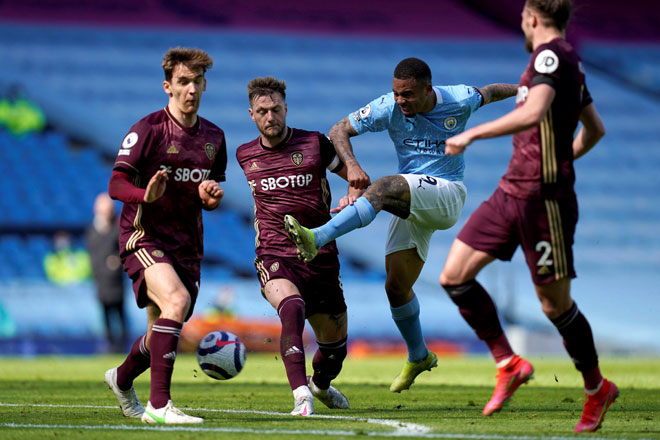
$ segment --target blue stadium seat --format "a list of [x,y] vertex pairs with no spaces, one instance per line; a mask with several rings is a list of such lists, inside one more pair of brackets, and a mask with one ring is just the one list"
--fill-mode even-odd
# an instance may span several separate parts
[[[218,65],[207,73],[208,87],[200,113],[223,128],[227,134],[229,165],[225,208],[206,214],[205,242],[207,255],[237,261],[251,270],[254,253],[254,229],[244,218],[252,218],[252,204],[243,176],[234,159],[235,147],[258,136],[247,112],[246,82],[254,76],[272,74],[288,80],[289,125],[326,132],[335,122],[390,89],[392,68],[399,59],[413,54],[429,61],[437,84],[461,83],[483,85],[493,82],[516,82],[528,60],[518,41],[413,41],[268,35],[269,48],[262,47],[263,36],[244,32],[168,31],[133,32],[128,30],[68,28],[58,29],[33,26],[0,25],[0,38],[13,44],[0,46],[6,80],[23,80],[63,133],[47,133],[16,140],[0,130],[0,153],[8,165],[0,180],[5,191],[0,201],[3,212],[1,227],[67,226],[81,228],[89,222],[95,193],[105,190],[110,171],[100,152],[113,157],[128,128],[144,115],[162,107],[165,99],[160,83],[160,60],[164,47],[187,44],[204,46],[216,60]],[[601,248],[622,260],[617,272],[660,263],[660,243],[653,231],[660,229],[660,152],[658,148],[660,103],[646,94],[620,86],[587,65],[590,88],[609,133],[594,151],[576,163],[581,214],[575,251],[584,267],[603,267]],[[505,170],[511,149],[510,137],[476,143],[466,154],[467,207],[455,228],[434,234],[428,265],[435,270],[424,271],[421,279],[434,285],[452,239],[463,221],[492,191]],[[657,83],[659,56],[646,48],[583,45],[583,59],[631,72],[635,80],[648,78]],[[382,272],[384,230],[387,214],[381,214],[375,224],[340,242],[340,252]],[[397,161],[386,134],[355,138],[356,154],[373,177],[394,173]],[[489,120],[511,109],[514,103],[507,101],[478,110],[469,125]],[[63,132],[75,133],[95,146],[72,148]],[[345,191],[345,182],[330,176],[335,202]],[[344,264],[344,277],[369,276],[349,264]],[[126,93],[117,93],[114,85],[118,76],[125,78]],[[34,191],[25,191],[28,182],[43,186]],[[209,276],[223,276],[220,269],[210,269]],[[644,245],[644,252],[632,251]]]

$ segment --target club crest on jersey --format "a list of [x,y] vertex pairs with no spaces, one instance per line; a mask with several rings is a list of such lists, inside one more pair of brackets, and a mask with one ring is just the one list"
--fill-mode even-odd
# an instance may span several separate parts
[[559,62],[557,55],[550,49],[545,49],[538,54],[535,59],[534,63],[534,67],[536,71],[543,74],[547,74],[552,73],[557,70]]
[[206,154],[210,161],[211,160],[212,160],[215,155],[216,151],[214,145],[210,143],[206,143],[204,147],[205,151]]
[[155,250],[151,252],[152,255],[157,258],[162,258],[164,256],[164,252],[160,250]]
[[275,262],[269,267],[270,272],[274,272],[278,271],[279,267],[279,262]]
[[299,166],[303,163],[304,157],[302,152],[298,151],[291,153],[291,159],[294,164],[294,165]]
[[451,116],[445,119],[443,124],[445,129],[450,130],[452,130],[456,128],[457,124],[457,120],[455,117]]

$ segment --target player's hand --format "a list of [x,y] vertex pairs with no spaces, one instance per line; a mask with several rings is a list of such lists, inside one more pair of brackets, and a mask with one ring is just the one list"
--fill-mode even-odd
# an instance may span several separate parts
[[211,180],[202,181],[198,187],[199,195],[203,206],[207,210],[211,210],[216,209],[224,195],[224,191],[221,187],[217,181]]
[[357,189],[365,189],[371,184],[370,179],[366,172],[358,165],[354,165],[352,166],[347,166],[347,179],[350,185],[351,186]]
[[339,200],[337,207],[330,209],[330,213],[334,214],[339,212],[343,210],[346,206],[353,205],[353,204],[357,198],[353,196],[346,195]]
[[147,185],[144,196],[144,201],[147,203],[151,203],[157,200],[162,197],[165,191],[166,187],[166,183],[168,179],[167,169],[161,169],[154,174]]
[[341,198],[336,208],[331,209],[329,213],[337,213],[344,209],[347,206],[355,204],[353,203],[366,191],[363,189],[356,189],[349,185],[348,190],[348,194]]
[[470,145],[472,141],[471,137],[464,132],[449,138],[445,141],[445,155],[450,155],[448,156],[457,155],[463,153],[468,145]]

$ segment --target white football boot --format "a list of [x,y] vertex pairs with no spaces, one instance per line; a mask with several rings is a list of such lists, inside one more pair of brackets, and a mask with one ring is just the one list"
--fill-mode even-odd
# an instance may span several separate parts
[[319,399],[323,404],[332,409],[349,409],[349,402],[345,395],[333,386],[329,386],[328,390],[323,390],[318,388],[310,376],[307,376],[307,380],[310,390],[315,398]]
[[173,406],[173,402],[169,399],[167,405],[162,408],[156,409],[149,402],[141,418],[142,422],[152,424],[200,424],[204,423],[204,419],[199,417],[189,416]]
[[314,413],[314,404],[313,406],[314,399],[311,391],[308,386],[303,385],[293,390],[295,405],[294,409],[291,411],[291,415],[310,416]]
[[114,393],[119,402],[119,405],[125,417],[134,418],[141,418],[144,412],[144,409],[133,387],[125,391],[120,390],[117,384],[117,368],[113,368],[106,371],[104,378],[105,382]]

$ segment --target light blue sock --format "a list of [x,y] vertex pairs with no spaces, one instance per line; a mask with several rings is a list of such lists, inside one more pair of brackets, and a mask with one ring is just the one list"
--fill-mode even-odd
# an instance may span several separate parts
[[372,222],[376,215],[376,213],[370,202],[364,197],[360,197],[351,205],[347,206],[329,221],[320,227],[312,229],[315,235],[315,240],[317,249],[343,235],[353,230],[367,225]]
[[425,359],[428,355],[428,351],[422,335],[421,327],[419,318],[420,312],[420,307],[417,297],[413,295],[413,299],[408,303],[399,307],[390,308],[393,319],[406,343],[408,350],[408,360],[412,362],[418,362]]

